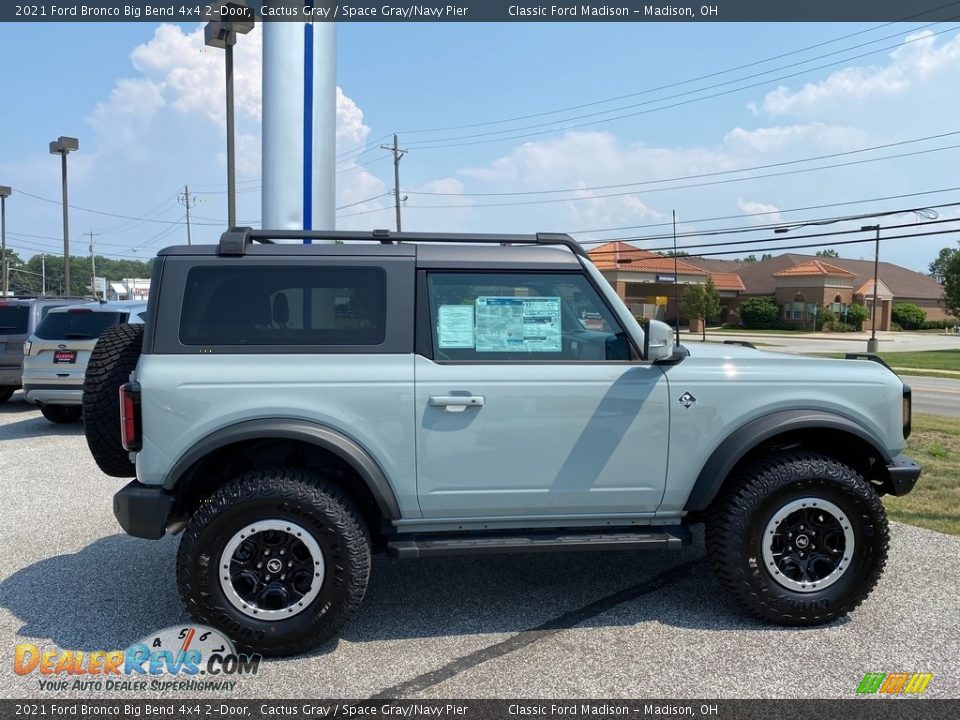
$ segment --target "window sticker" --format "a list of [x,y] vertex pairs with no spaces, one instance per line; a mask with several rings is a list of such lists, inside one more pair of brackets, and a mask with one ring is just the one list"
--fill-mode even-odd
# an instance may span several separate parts
[[560,352],[562,348],[560,306],[560,297],[537,297],[533,298],[482,296],[476,299],[475,321],[476,325],[475,349],[479,352],[503,352],[516,351],[539,352]]
[[440,305],[438,313],[438,343],[440,348],[474,348],[474,307],[470,305]]

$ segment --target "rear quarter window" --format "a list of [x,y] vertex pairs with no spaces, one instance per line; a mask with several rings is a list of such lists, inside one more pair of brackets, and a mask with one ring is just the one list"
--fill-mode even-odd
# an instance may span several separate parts
[[46,340],[73,339],[97,339],[106,329],[125,321],[126,314],[117,312],[69,311],[48,313],[34,333],[38,338]]
[[0,335],[11,335],[24,334],[28,331],[29,313],[29,306],[17,304],[18,305],[6,304],[0,302]]
[[188,271],[179,328],[179,338],[182,345],[283,346],[378,345],[384,341],[386,310],[386,275],[382,268],[287,266],[262,267],[195,267]]

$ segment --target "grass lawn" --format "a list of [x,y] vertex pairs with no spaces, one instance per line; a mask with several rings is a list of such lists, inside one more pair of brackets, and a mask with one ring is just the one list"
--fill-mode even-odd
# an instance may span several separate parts
[[920,414],[914,416],[912,433],[905,453],[919,462],[924,470],[912,493],[902,497],[884,496],[883,501],[891,520],[922,527],[945,533],[960,536],[960,420],[938,416]]
[[752,335],[757,334],[783,335],[804,334],[809,334],[815,332],[810,329],[757,329],[735,328],[712,328],[708,327],[707,332],[708,335],[715,333],[722,334]]
[[[960,349],[953,350],[918,351],[910,352],[881,352],[877,354],[893,368],[909,368],[918,370],[923,372],[904,373],[908,374],[921,375],[936,377],[957,378],[958,376],[936,371],[960,372]],[[845,353],[808,353],[814,355],[826,357],[843,358]]]

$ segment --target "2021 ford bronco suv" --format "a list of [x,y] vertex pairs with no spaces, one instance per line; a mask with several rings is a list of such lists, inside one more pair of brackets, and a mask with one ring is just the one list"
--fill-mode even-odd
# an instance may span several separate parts
[[[180,594],[195,619],[222,629],[244,647],[273,656],[303,652],[331,637],[359,606],[366,588],[373,549],[403,558],[488,552],[675,548],[691,541],[690,523],[705,522],[709,557],[722,584],[757,616],[786,626],[825,623],[854,610],[874,588],[885,563],[889,533],[880,495],[909,493],[921,471],[901,454],[910,430],[911,391],[879,361],[800,358],[731,345],[675,346],[667,324],[638,323],[576,242],[565,235],[463,235],[265,231],[234,229],[215,246],[169,247],[156,258],[145,326],[120,325],[103,333],[90,360],[84,391],[87,441],[100,467],[109,475],[137,478],[115,495],[114,512],[127,533],[148,539],[183,530],[176,566]],[[273,243],[305,239],[344,241],[336,244]]]

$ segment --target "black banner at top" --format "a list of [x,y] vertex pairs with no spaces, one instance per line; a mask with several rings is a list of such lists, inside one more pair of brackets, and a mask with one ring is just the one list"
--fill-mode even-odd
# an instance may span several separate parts
[[222,2],[198,2],[190,0],[68,0],[24,2],[5,0],[0,5],[0,21],[11,22],[184,22],[217,20],[249,20],[251,16],[257,21],[336,22],[748,22],[934,22],[960,19],[960,1],[924,0],[906,2],[902,0],[699,0],[695,2],[645,2],[641,0],[608,0],[604,2],[554,2],[483,0],[454,0],[420,3],[407,0],[350,0],[342,2],[329,2],[318,0],[226,0]]

